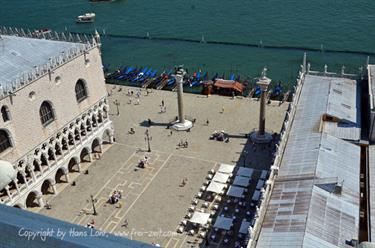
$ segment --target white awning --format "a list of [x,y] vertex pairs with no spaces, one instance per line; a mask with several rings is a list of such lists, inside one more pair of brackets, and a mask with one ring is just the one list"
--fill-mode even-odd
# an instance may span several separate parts
[[229,174],[228,174],[217,172],[214,176],[212,180],[213,181],[224,183],[226,183],[227,182],[229,178]]
[[221,193],[226,185],[219,182],[211,181],[211,182],[208,186],[206,190],[206,191],[211,192],[217,193]]
[[227,195],[230,196],[240,198],[244,197],[243,193],[244,193],[245,188],[236,186],[230,186],[228,190]]
[[243,220],[240,227],[239,232],[243,234],[247,234],[248,232],[248,230],[250,226],[250,222],[248,222],[245,220]]
[[248,177],[251,178],[254,170],[250,168],[240,167],[239,168],[238,172],[237,170],[237,175],[242,176]]
[[252,201],[256,201],[255,202],[259,201],[260,197],[260,192],[261,191],[258,190],[254,191],[252,198]]
[[235,185],[244,186],[242,187],[247,187],[249,185],[250,179],[251,178],[240,176],[236,176],[234,181],[233,184]]
[[232,173],[235,167],[234,165],[224,164],[220,164],[220,168],[219,166],[218,172],[220,172],[228,174]]
[[262,179],[266,179],[268,172],[267,170],[262,170],[260,178]]
[[261,179],[259,179],[256,186],[256,189],[259,190],[264,186],[265,181]]
[[219,216],[219,218],[218,216],[214,225],[214,228],[217,228],[225,230],[230,230],[230,229],[233,224],[233,220],[234,219],[230,218]]
[[189,221],[192,223],[196,223],[198,224],[203,225],[207,223],[210,215],[209,213],[195,212],[194,213],[192,217]]

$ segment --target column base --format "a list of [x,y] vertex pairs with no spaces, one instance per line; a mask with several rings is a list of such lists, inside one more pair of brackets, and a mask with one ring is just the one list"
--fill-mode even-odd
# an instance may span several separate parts
[[263,144],[270,143],[272,140],[273,139],[271,134],[267,133],[265,133],[262,135],[259,134],[258,131],[256,132],[254,132],[250,134],[250,137],[252,141],[256,143]]
[[188,120],[186,120],[182,123],[181,124],[178,120],[175,122],[173,122],[171,128],[177,131],[186,131],[192,128],[193,126],[192,122]]

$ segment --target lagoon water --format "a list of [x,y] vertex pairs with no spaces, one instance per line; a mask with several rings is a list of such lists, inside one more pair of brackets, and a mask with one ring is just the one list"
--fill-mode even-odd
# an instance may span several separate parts
[[[90,33],[96,29],[107,34],[102,37],[103,47],[103,61],[113,68],[123,65],[143,65],[158,69],[171,68],[177,64],[183,64],[191,71],[200,69],[212,75],[216,72],[229,74],[231,72],[246,77],[253,78],[259,75],[263,67],[267,65],[269,77],[290,85],[294,83],[303,55],[303,49],[275,49],[217,44],[197,43],[174,40],[156,40],[152,37],[181,38],[200,40],[203,35],[205,40],[253,44],[259,44],[275,46],[303,47],[327,50],[331,49],[363,52],[362,54],[319,52],[308,51],[308,58],[313,70],[323,70],[324,64],[328,65],[329,71],[339,71],[344,64],[347,72],[357,73],[359,67],[365,65],[367,54],[375,53],[375,1],[363,0],[217,0],[156,0],[120,0],[110,3],[91,3],[87,0],[76,0],[72,1],[54,0],[43,1],[37,0],[0,0],[0,25],[6,26],[23,27],[32,29],[49,28],[59,31],[85,32]],[[75,17],[87,12],[96,12],[96,21],[92,24],[75,24]],[[143,39],[125,38],[120,36],[146,36],[147,32],[152,39]]]

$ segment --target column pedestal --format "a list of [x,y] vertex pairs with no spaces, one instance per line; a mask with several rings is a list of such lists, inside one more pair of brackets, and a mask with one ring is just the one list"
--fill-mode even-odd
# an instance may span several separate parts
[[264,144],[266,143],[270,143],[272,140],[272,135],[268,133],[265,132],[263,135],[258,132],[254,132],[250,134],[250,137],[253,142],[258,143]]
[[172,127],[171,128],[178,131],[186,131],[192,128],[193,126],[192,122],[188,120],[184,120],[184,122],[179,122],[179,120],[175,121],[177,122],[172,123]]

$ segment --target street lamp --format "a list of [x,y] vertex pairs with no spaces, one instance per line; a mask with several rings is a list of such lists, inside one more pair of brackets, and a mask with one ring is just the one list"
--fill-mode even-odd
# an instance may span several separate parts
[[120,114],[119,110],[119,106],[120,104],[118,100],[116,99],[114,102],[115,106],[116,104],[117,112],[117,116],[121,115]]
[[152,139],[152,138],[149,134],[149,130],[147,129],[145,133],[146,137],[145,136],[145,141],[147,141],[148,145],[148,152],[151,152],[150,142]]
[[95,216],[99,214],[96,212],[95,204],[97,201],[98,200],[94,199],[93,195],[90,195],[92,205],[93,209],[93,215],[95,215]]

